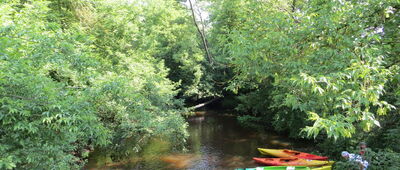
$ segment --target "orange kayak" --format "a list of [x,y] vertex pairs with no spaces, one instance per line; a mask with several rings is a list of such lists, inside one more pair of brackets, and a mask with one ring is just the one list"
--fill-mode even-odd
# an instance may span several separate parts
[[260,153],[265,155],[269,155],[282,158],[297,158],[315,160],[327,160],[328,158],[329,157],[324,157],[307,153],[292,150],[284,149],[270,149],[258,148],[258,149]]
[[317,166],[330,165],[334,163],[333,161],[312,160],[296,158],[257,158],[255,157],[252,159],[258,163],[273,166]]

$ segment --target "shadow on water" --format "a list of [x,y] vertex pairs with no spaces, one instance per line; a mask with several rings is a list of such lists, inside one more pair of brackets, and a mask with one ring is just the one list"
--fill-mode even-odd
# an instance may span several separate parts
[[190,136],[186,145],[188,151],[184,153],[174,153],[170,151],[170,143],[161,139],[153,139],[143,150],[140,154],[127,156],[126,160],[118,162],[112,162],[108,153],[99,151],[94,152],[90,156],[88,164],[84,169],[139,169],[143,170],[152,169],[187,169],[191,170],[228,169],[233,169],[243,167],[254,167],[258,165],[252,161],[252,157],[261,156],[257,150],[258,147],[271,148],[308,148],[313,144],[291,140],[284,136],[278,135],[272,132],[261,133],[243,128],[238,124],[235,117],[227,115],[215,114],[211,114],[208,112],[201,112],[196,115],[187,119],[189,125],[188,129]]

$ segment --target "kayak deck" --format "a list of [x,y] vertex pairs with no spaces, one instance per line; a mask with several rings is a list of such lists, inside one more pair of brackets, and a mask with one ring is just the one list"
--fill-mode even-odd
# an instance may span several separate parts
[[295,158],[258,158],[254,157],[253,160],[258,163],[271,166],[320,166],[332,164],[332,161],[331,161],[311,160]]
[[285,158],[297,158],[315,160],[327,160],[328,158],[329,157],[324,157],[307,153],[303,152],[296,151],[292,150],[284,149],[272,149],[258,148],[259,152],[262,154],[267,155],[271,155],[276,157]]

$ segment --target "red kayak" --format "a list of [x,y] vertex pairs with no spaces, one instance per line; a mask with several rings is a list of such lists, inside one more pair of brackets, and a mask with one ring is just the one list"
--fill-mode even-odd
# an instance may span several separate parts
[[258,163],[273,166],[317,166],[328,165],[333,163],[333,161],[312,160],[311,160],[295,158],[257,158],[255,157],[252,159]]

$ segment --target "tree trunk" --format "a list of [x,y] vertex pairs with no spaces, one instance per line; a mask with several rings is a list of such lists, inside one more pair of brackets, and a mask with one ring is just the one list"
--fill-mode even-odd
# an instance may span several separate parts
[[191,0],[188,0],[190,5],[190,8],[192,13],[193,21],[201,37],[204,48],[206,52],[207,57],[211,66],[213,65],[213,61],[212,57],[208,48],[207,39],[206,41],[205,33],[202,31],[201,30],[196,20],[195,14]]
[[218,99],[220,98],[218,97],[216,98],[215,98],[209,101],[196,105],[192,107],[189,108],[191,109],[195,109],[203,107],[217,100]]

